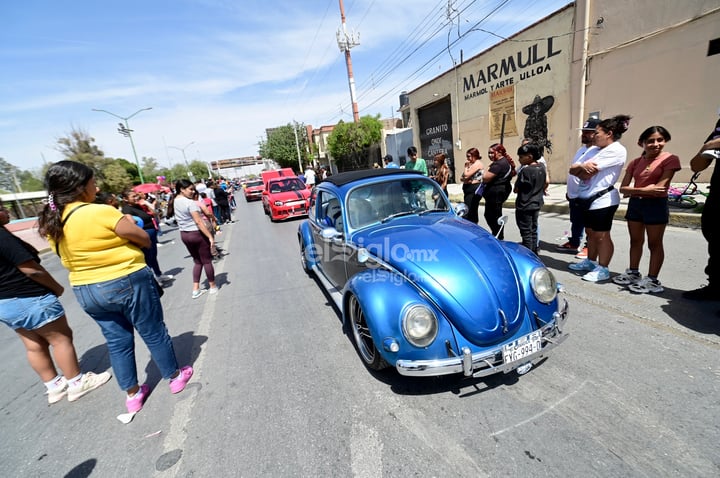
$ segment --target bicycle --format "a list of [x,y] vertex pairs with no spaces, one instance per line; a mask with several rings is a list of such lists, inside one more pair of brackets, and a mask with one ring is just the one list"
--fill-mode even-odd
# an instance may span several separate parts
[[688,183],[683,188],[679,188],[671,186],[668,189],[668,206],[684,209],[695,209],[699,204],[693,196],[694,196],[699,194],[707,198],[707,193],[700,191],[696,183],[696,181],[701,172],[695,172]]

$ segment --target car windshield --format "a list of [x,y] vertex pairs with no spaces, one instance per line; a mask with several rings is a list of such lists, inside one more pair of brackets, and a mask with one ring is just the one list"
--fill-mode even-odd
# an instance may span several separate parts
[[433,212],[446,212],[451,209],[438,184],[430,179],[426,178],[416,179],[398,179],[376,183],[354,189],[349,193],[347,201],[347,215],[350,225],[354,230],[378,222],[385,222],[399,216],[415,214],[429,214]]
[[262,186],[263,184],[262,180],[254,180],[246,183],[246,186],[249,187],[253,187]]
[[295,179],[289,179],[278,181],[274,181],[270,183],[269,187],[270,193],[277,193],[281,192],[296,191],[306,189],[305,185],[298,179],[294,178]]

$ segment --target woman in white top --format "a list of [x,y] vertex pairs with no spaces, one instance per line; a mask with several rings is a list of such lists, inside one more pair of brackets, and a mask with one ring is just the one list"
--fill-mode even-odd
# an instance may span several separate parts
[[581,179],[577,196],[585,203],[583,217],[586,229],[588,253],[588,257],[579,263],[569,264],[570,269],[587,272],[582,278],[587,281],[595,282],[608,280],[610,276],[608,266],[614,252],[614,246],[610,234],[613,218],[620,201],[619,191],[614,188],[627,158],[627,152],[624,146],[618,142],[624,132],[628,130],[630,117],[626,115],[618,115],[602,121],[597,125],[594,136],[594,146],[590,147],[581,160],[571,166],[569,173]]
[[193,271],[193,282],[192,299],[198,298],[208,290],[200,289],[200,280],[201,274],[204,268],[210,288],[208,293],[212,294],[217,293],[218,289],[215,282],[215,273],[212,261],[213,257],[211,252],[214,247],[214,236],[203,220],[203,214],[200,208],[193,198],[196,192],[195,184],[186,179],[181,179],[176,182],[176,195],[173,202],[175,216],[182,240],[193,259],[194,264]]

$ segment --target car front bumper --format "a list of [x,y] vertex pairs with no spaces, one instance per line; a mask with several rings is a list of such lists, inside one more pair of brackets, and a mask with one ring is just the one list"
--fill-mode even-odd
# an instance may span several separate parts
[[523,365],[534,362],[546,356],[549,351],[553,349],[565,340],[567,336],[563,329],[569,313],[569,307],[567,301],[562,299],[558,306],[558,311],[554,314],[554,319],[538,329],[542,332],[542,349],[516,362],[503,363],[502,345],[473,355],[467,347],[463,347],[461,356],[429,360],[398,360],[395,365],[400,375],[413,376],[435,376],[462,373],[466,376],[482,377],[499,373],[507,373]]
[[288,205],[280,206],[271,206],[271,215],[273,219],[285,219],[294,217],[307,216],[308,214],[307,208],[305,204],[301,205],[287,206]]

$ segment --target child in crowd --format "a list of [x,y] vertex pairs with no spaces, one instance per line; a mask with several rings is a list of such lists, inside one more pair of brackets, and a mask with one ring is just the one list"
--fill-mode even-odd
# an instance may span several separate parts
[[[664,290],[658,278],[664,259],[663,236],[669,220],[668,197],[667,191],[675,172],[681,169],[679,157],[663,150],[672,137],[663,126],[650,126],[639,136],[638,145],[643,148],[642,155],[629,163],[620,187],[620,193],[630,197],[626,217],[630,239],[630,255],[629,266],[624,273],[612,278],[616,284],[628,286],[630,291],[638,293],[660,293]],[[650,256],[648,275],[644,279],[638,271],[646,235]]]
[[522,239],[522,244],[537,254],[538,246],[537,230],[539,213],[544,201],[543,197],[545,188],[546,172],[545,168],[538,162],[541,156],[539,148],[533,144],[527,144],[520,147],[517,152],[519,161],[522,166],[518,173],[514,188],[516,195],[516,220]]

